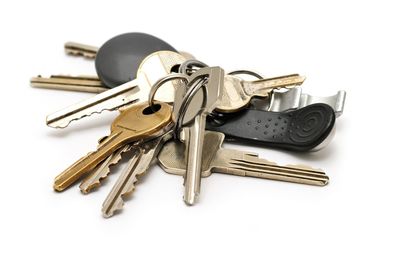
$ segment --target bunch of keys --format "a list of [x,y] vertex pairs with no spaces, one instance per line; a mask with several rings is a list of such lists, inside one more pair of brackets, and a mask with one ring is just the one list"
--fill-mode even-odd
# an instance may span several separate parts
[[[55,128],[65,128],[73,121],[107,110],[119,110],[120,114],[111,125],[110,135],[99,140],[97,149],[78,160],[56,177],[53,188],[57,191],[63,191],[81,179],[80,191],[86,194],[99,187],[114,165],[119,162],[126,152],[130,151],[131,158],[104,202],[102,209],[103,216],[110,217],[123,207],[125,197],[134,191],[137,181],[156,162],[166,172],[184,177],[184,202],[188,205],[196,204],[200,193],[201,179],[215,173],[221,173],[320,186],[326,185],[330,179],[322,170],[303,165],[280,165],[259,157],[255,153],[221,148],[224,139],[233,142],[256,142],[266,147],[303,152],[321,149],[328,144],[333,135],[336,118],[342,114],[345,100],[345,92],[340,90],[336,96],[318,97],[302,94],[300,87],[306,78],[297,74],[268,78],[249,71],[236,71],[227,73],[220,67],[209,67],[187,53],[180,53],[159,38],[144,33],[130,33],[114,37],[99,48],[75,43],[66,43],[66,53],[94,58],[98,77],[92,77],[90,85],[86,77],[54,76],[47,78],[38,77],[30,79],[32,86],[37,87],[99,93],[92,97],[48,115],[46,121],[48,126]],[[258,79],[250,81],[240,78],[238,74],[251,74]]]

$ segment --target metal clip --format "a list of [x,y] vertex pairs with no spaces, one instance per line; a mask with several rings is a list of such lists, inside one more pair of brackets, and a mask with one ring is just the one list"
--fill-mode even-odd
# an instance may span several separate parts
[[323,103],[327,104],[333,108],[337,117],[339,117],[343,112],[345,101],[346,96],[346,92],[342,90],[338,91],[335,95],[324,97],[313,96],[308,94],[302,94],[302,90],[300,87],[296,87],[283,92],[276,89],[271,96],[271,100],[267,111],[279,112],[301,108],[307,106],[311,104],[319,103]]

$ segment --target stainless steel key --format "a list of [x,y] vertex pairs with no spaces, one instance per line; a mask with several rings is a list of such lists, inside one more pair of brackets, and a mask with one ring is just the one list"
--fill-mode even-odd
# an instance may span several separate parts
[[[170,73],[171,68],[184,62],[185,58],[179,54],[171,51],[160,51],[152,54],[145,58],[139,68],[136,79],[87,99],[78,103],[51,114],[47,116],[46,122],[49,127],[58,128],[64,128],[68,126],[71,121],[78,120],[96,113],[100,113],[106,110],[110,111],[115,110],[127,105],[134,103],[146,102],[152,85],[159,79]],[[174,102],[175,86],[178,86],[178,81],[172,81],[167,85],[162,87],[154,99],[165,102]]]
[[109,175],[110,171],[110,167],[117,164],[122,158],[122,154],[128,151],[132,148],[132,144],[129,144],[119,149],[116,152],[111,155],[95,168],[92,173],[87,176],[81,183],[79,187],[82,193],[86,194],[90,192],[94,189],[99,187],[101,184],[102,180],[106,178]]
[[[174,116],[177,121],[178,129],[181,125],[185,127],[183,131],[182,139],[185,143],[188,160],[186,166],[186,171],[184,184],[185,188],[184,195],[184,202],[188,205],[194,204],[200,192],[201,170],[201,164],[206,116],[214,110],[216,103],[220,100],[223,83],[224,73],[223,69],[216,67],[207,67],[199,70],[190,76],[189,84],[193,84],[186,87],[184,86],[178,87],[175,97],[174,108]],[[202,84],[203,77],[207,79],[206,84]],[[186,98],[193,98],[190,102],[184,100]]]
[[127,165],[122,172],[103,204],[102,212],[104,217],[111,217],[118,210],[122,209],[124,202],[124,197],[130,194],[134,191],[136,184],[140,177],[144,175],[151,166],[165,142],[173,137],[173,133],[172,130],[167,130],[163,135],[159,137],[146,142],[134,147],[136,151],[135,155],[131,158]]
[[[302,165],[291,165],[281,166],[267,160],[259,158],[257,154],[249,152],[227,149],[221,147],[224,139],[224,134],[217,132],[206,131],[204,139],[204,148],[202,162],[202,177],[207,177],[214,173],[221,173],[242,176],[246,176],[297,183],[321,186],[328,184],[329,178],[323,171]],[[186,172],[185,165],[187,158],[184,151],[185,147],[181,142],[171,141],[165,144],[158,156],[159,165],[168,173],[184,176]]]

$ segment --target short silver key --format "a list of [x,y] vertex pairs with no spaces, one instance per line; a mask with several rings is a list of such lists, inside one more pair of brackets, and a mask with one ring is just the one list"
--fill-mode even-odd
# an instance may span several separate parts
[[120,149],[119,149],[100,164],[94,169],[92,173],[87,176],[81,183],[79,187],[82,193],[86,194],[90,192],[94,189],[99,187],[100,186],[102,181],[109,175],[110,171],[110,167],[117,164],[122,158],[122,154],[126,153],[127,152],[132,148],[132,144],[129,144]]
[[[206,131],[204,139],[204,148],[202,162],[202,177],[207,177],[214,173],[221,173],[242,176],[246,176],[304,184],[322,186],[327,185],[329,181],[329,177],[321,170],[302,165],[291,165],[281,166],[267,160],[259,158],[257,154],[249,152],[227,149],[221,147],[224,139],[224,134],[218,132]],[[165,144],[158,156],[159,164],[167,173],[184,176],[186,172],[185,166],[187,157],[184,151],[185,147],[181,142],[171,141]]]
[[145,174],[155,160],[164,143],[173,137],[173,131],[167,131],[166,133],[159,137],[141,144],[141,145],[134,147],[136,153],[129,161],[127,166],[125,167],[103,204],[102,212],[104,217],[111,217],[118,210],[123,208],[124,201],[124,197],[131,193],[132,193],[139,178]]
[[[175,96],[174,109],[174,116],[177,121],[178,128],[182,125],[184,129],[181,137],[186,146],[187,159],[186,170],[184,185],[185,187],[184,194],[184,202],[188,205],[194,205],[200,192],[201,170],[201,163],[203,147],[203,142],[205,127],[205,122],[207,114],[211,113],[220,99],[221,100],[224,75],[223,69],[216,67],[207,67],[199,70],[190,76],[188,87],[182,86],[178,88]],[[206,84],[202,84],[202,76],[207,78]],[[186,104],[185,98],[193,98],[190,102]],[[204,87],[199,89],[196,92],[196,87]],[[188,97],[191,93],[194,93]]]
[[[78,120],[96,113],[100,113],[105,110],[112,111],[133,103],[146,102],[152,85],[158,80],[168,74],[172,67],[180,64],[186,60],[184,57],[177,53],[170,51],[159,51],[150,55],[144,60],[139,68],[136,79],[114,88],[101,93],[78,103],[51,114],[47,116],[46,122],[49,127],[58,128],[64,128],[68,126],[71,121]],[[158,93],[155,99],[164,102],[174,102],[175,86],[178,86],[178,81],[172,81],[167,85],[163,86]]]

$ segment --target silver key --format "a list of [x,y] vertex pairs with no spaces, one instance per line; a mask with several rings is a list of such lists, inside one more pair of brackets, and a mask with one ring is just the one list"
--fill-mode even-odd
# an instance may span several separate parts
[[[136,79],[104,92],[51,114],[47,116],[46,122],[48,126],[55,128],[64,128],[68,126],[71,121],[78,120],[96,113],[100,113],[106,110],[110,111],[115,110],[133,103],[145,102],[148,98],[148,95],[152,85],[159,79],[168,74],[173,66],[178,65],[186,60],[184,57],[177,53],[170,51],[159,51],[148,56],[141,64],[138,71]],[[178,86],[177,81],[172,81],[167,85],[162,87],[158,93],[155,99],[164,102],[174,102],[175,86]]]
[[[247,176],[275,180],[312,185],[323,186],[328,184],[329,178],[323,171],[302,165],[291,165],[281,166],[267,160],[259,158],[257,154],[249,152],[227,149],[221,147],[224,139],[224,134],[218,132],[206,131],[204,139],[204,148],[202,162],[202,177],[207,177],[214,173],[221,173],[242,176]],[[184,176],[186,172],[185,166],[186,160],[185,147],[181,142],[171,141],[165,144],[158,156],[159,165],[168,173]]]
[[[199,70],[190,76],[189,83],[191,86],[186,87],[184,86],[178,87],[175,97],[174,108],[174,116],[177,121],[178,128],[182,125],[184,127],[181,137],[186,146],[187,159],[186,170],[184,185],[185,187],[184,196],[184,202],[188,205],[194,204],[200,192],[201,170],[201,165],[203,142],[205,127],[205,123],[207,114],[211,113],[222,96],[222,89],[224,77],[224,70],[218,67],[207,67]],[[207,77],[206,85],[202,83],[201,77]],[[191,102],[186,104],[185,98],[192,98]],[[197,90],[196,87],[204,87]],[[186,107],[186,111],[182,109]],[[191,96],[187,97],[186,96],[191,94]]]
[[125,167],[111,191],[105,200],[103,204],[102,212],[104,217],[110,217],[118,210],[122,209],[124,202],[124,197],[129,194],[132,193],[135,188],[135,185],[141,176],[143,176],[151,166],[153,161],[156,159],[158,154],[162,147],[165,142],[173,137],[172,131],[168,131],[163,135],[155,139],[146,142],[134,148],[136,151],[135,155],[129,160],[127,167]]
[[119,149],[100,164],[95,168],[93,172],[86,177],[85,178],[82,182],[79,187],[82,193],[86,194],[90,192],[94,189],[99,187],[101,184],[102,180],[106,178],[109,175],[110,171],[110,167],[117,164],[122,158],[122,154],[129,151],[132,147],[132,146],[133,145],[129,144],[120,149]]

